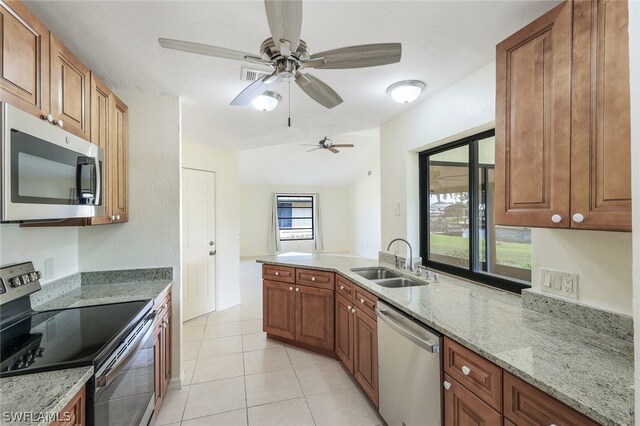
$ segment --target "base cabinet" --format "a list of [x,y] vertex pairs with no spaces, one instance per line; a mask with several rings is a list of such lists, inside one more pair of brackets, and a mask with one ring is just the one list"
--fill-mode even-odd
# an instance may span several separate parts
[[333,351],[334,347],[334,294],[333,290],[322,289],[298,285],[296,288],[296,298],[295,302],[296,316],[296,329],[295,336],[297,341],[320,348]]
[[354,369],[353,374],[356,380],[367,394],[373,403],[378,407],[378,349],[377,322],[363,311],[355,308],[354,321]]
[[286,283],[264,280],[263,283],[263,330],[268,334],[294,340],[296,335],[295,322],[296,309],[295,311],[295,285]]
[[157,417],[167,392],[171,378],[172,371],[171,366],[172,359],[171,352],[171,345],[172,341],[171,330],[171,296],[170,289],[168,294],[159,296],[160,302],[157,304],[155,325],[153,330],[154,336],[154,375],[155,405],[155,413]]
[[86,406],[87,402],[86,395],[86,386],[83,386],[67,405],[59,412],[55,421],[50,424],[50,426],[65,426],[86,425]]
[[336,355],[350,373],[354,374],[354,316],[352,312],[353,306],[353,302],[348,300],[338,293],[335,300],[335,347]]
[[502,422],[502,416],[479,398],[449,376],[445,374],[444,390],[444,425],[447,426],[500,426]]

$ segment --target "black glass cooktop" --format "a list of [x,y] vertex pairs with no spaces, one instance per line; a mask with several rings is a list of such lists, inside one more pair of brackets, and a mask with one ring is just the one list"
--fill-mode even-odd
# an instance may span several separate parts
[[148,301],[130,302],[38,312],[0,332],[0,376],[8,376],[92,364],[98,366],[108,354],[108,349],[119,343],[119,341],[135,323],[135,318],[141,315]]

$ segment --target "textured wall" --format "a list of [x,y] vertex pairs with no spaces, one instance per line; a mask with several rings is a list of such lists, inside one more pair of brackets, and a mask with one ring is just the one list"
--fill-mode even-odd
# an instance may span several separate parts
[[378,253],[381,249],[381,212],[380,171],[380,162],[379,157],[369,168],[371,175],[366,172],[354,180],[350,187],[350,195],[352,218],[351,238],[352,240],[352,252],[361,256],[377,259]]

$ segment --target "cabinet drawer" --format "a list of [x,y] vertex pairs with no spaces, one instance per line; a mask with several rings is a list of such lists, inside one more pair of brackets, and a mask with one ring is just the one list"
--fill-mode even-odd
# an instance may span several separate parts
[[333,290],[334,288],[334,284],[335,274],[331,272],[322,271],[307,269],[296,269],[296,284],[328,289]]
[[354,292],[354,284],[340,275],[336,275],[336,287],[335,289],[337,294],[340,294],[348,300],[351,301],[353,300]]
[[504,413],[505,417],[518,426],[543,425],[572,425],[589,426],[598,424],[529,384],[518,378],[506,372],[504,374]]
[[484,401],[495,409],[500,411],[502,399],[502,390],[501,386],[502,378],[502,369],[484,358],[459,344],[445,337],[444,342],[444,371],[475,394]]
[[289,267],[280,266],[264,264],[263,267],[263,279],[273,281],[288,283],[295,283],[295,268]]
[[377,300],[377,297],[370,293],[357,286],[356,285],[354,290],[355,296],[354,306],[364,312],[370,316],[375,320],[376,319],[375,308]]

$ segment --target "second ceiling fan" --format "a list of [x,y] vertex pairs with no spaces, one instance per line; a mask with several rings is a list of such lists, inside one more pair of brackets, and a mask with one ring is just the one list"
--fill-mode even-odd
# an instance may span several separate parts
[[332,108],[343,102],[342,98],[329,86],[316,77],[301,71],[308,68],[325,69],[345,69],[371,67],[400,62],[402,49],[400,43],[382,43],[345,47],[311,54],[305,41],[300,38],[302,25],[302,0],[265,0],[266,13],[271,36],[260,45],[260,56],[226,48],[186,41],[162,38],[158,40],[161,47],[192,53],[228,59],[244,61],[269,66],[273,69],[272,73],[255,81],[241,92],[230,104],[234,106],[248,105],[252,100],[263,93],[269,85],[280,78],[287,79],[293,78],[296,84],[310,97],[327,108]]
[[336,154],[340,152],[337,148],[353,148],[355,144],[334,144],[332,140],[325,137],[317,143],[319,144],[301,144],[301,146],[311,146],[316,147],[307,151],[307,152],[311,152],[317,150],[324,149],[332,152]]

